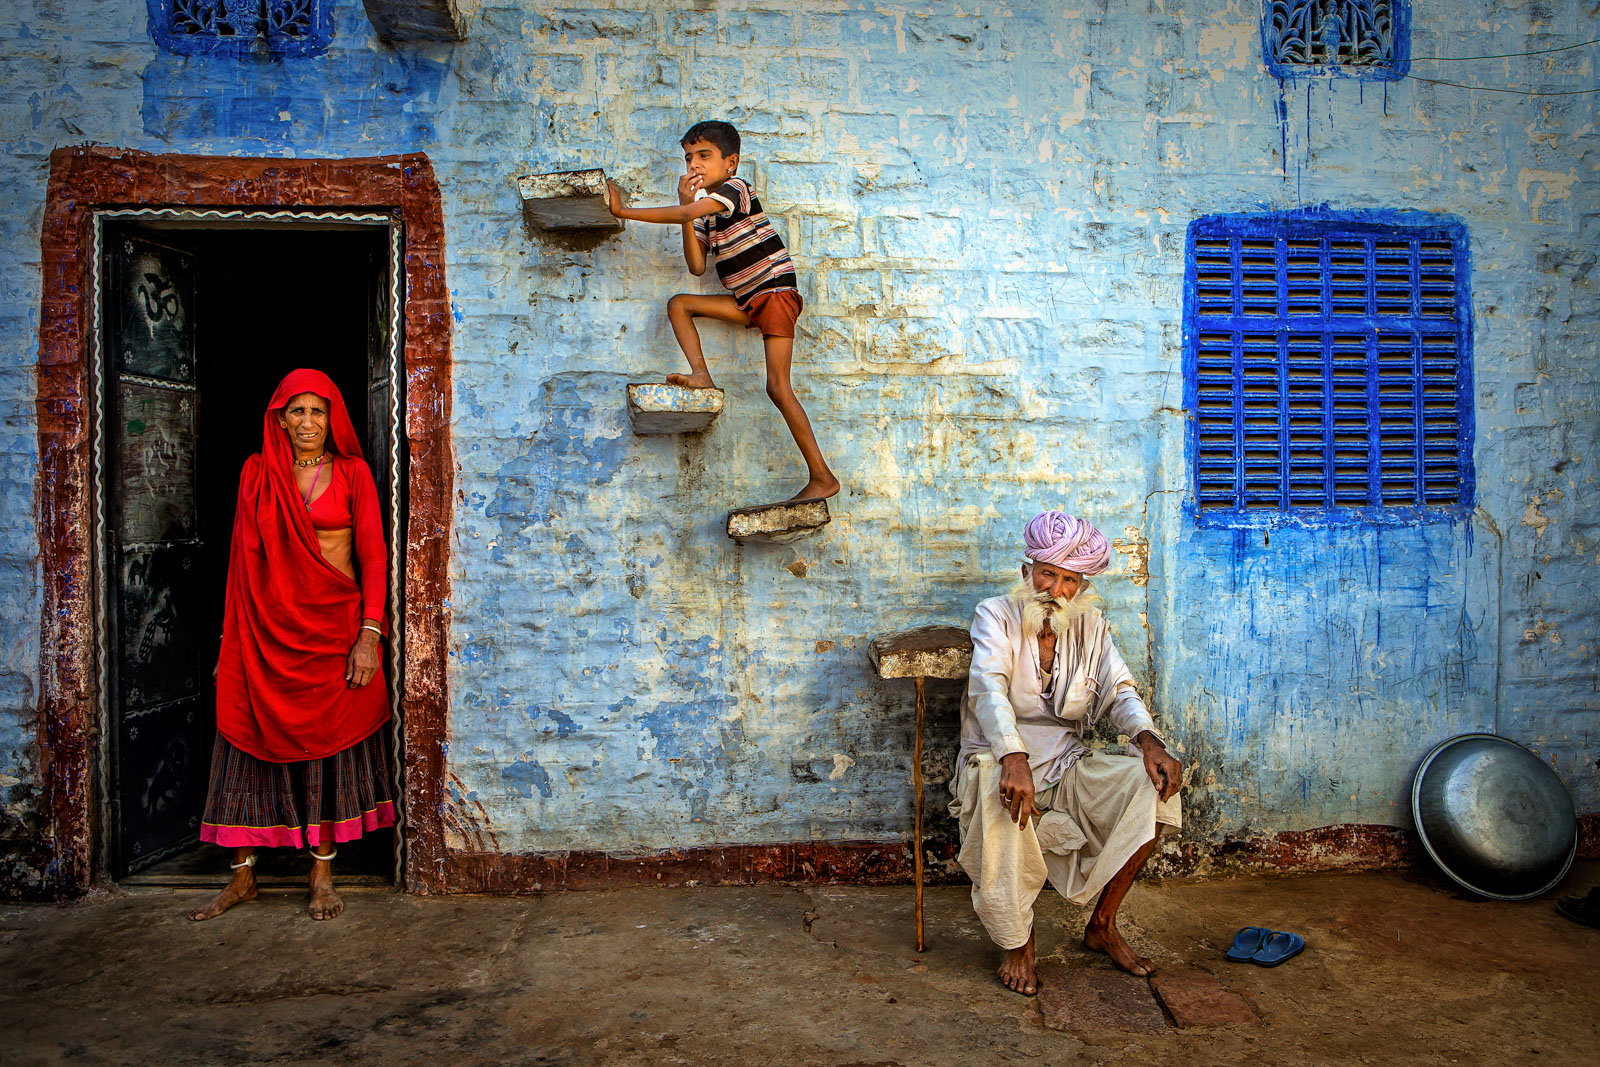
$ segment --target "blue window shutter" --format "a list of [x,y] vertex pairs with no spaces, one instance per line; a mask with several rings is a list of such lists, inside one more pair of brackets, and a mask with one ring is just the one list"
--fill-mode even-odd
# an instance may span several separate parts
[[1472,503],[1470,317],[1465,229],[1456,222],[1413,213],[1318,213],[1205,217],[1189,226],[1185,300],[1185,389],[1192,420],[1189,447],[1194,472],[1193,505],[1202,524],[1260,525],[1289,520],[1309,524],[1431,521],[1469,511]]
[[328,49],[334,33],[332,11],[334,0],[146,0],[149,34],[161,49],[175,54],[241,58],[268,55],[281,58],[322,55]]

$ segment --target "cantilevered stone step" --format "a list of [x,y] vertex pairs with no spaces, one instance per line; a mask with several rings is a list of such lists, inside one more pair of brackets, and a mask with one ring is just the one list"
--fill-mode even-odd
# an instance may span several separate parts
[[963,679],[968,677],[973,646],[969,631],[959,627],[943,625],[931,625],[886,635],[873,640],[869,646],[869,657],[881,679],[927,677],[945,679]]
[[546,231],[621,232],[624,221],[611,216],[609,209],[606,178],[602,169],[520,176],[517,181],[526,217],[533,226]]
[[795,503],[778,503],[738,509],[727,513],[727,535],[739,543],[751,541],[782,543],[793,541],[826,525],[831,519],[825,499]]
[[656,383],[636,383],[627,385],[627,408],[635,433],[639,435],[663,435],[696,432],[708,428],[724,407],[724,392],[718,388],[687,387]]

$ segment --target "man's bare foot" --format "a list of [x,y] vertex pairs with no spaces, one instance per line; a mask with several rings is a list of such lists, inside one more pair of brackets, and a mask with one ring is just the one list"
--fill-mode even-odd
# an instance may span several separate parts
[[1001,963],[996,976],[1002,984],[1012,991],[1027,996],[1036,995],[1038,982],[1035,961],[1035,944],[1033,934],[1030,930],[1029,940],[1019,948],[1003,950]]
[[343,906],[342,900],[334,889],[331,873],[331,864],[314,862],[310,883],[310,893],[307,911],[311,918],[315,920],[332,919],[342,913]]
[[825,479],[811,479],[804,488],[784,503],[796,503],[830,498],[840,492],[841,484],[836,478],[830,476]]
[[1150,960],[1138,955],[1126,941],[1114,925],[1098,926],[1091,924],[1085,930],[1084,943],[1087,948],[1107,954],[1119,968],[1137,976],[1148,976],[1154,969],[1154,964]]
[[695,374],[669,373],[666,378],[666,384],[689,388],[715,388],[714,383],[709,373]]
[[187,914],[189,919],[199,921],[218,916],[236,904],[254,899],[258,892],[252,867],[241,867],[235,871],[228,885],[207,903],[190,909]]

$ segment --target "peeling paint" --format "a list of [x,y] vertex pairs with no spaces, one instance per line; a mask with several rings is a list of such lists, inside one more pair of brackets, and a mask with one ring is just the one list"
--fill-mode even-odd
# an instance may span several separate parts
[[[438,793],[411,795],[420,885],[522,891],[636,879],[897,878],[905,875],[911,693],[874,678],[864,650],[875,636],[929,623],[966,624],[974,603],[1013,579],[1018,526],[1039,507],[1062,504],[1116,532],[1120,566],[1098,583],[1136,673],[1192,773],[1183,847],[1196,862],[1246,841],[1285,857],[1402,852],[1373,827],[1404,824],[1404,782],[1416,757],[1442,736],[1481,728],[1541,740],[1586,813],[1600,808],[1594,741],[1600,617],[1584,596],[1600,563],[1593,479],[1600,307],[1593,290],[1593,102],[1331,78],[1281,87],[1263,70],[1254,4],[929,6],[601,3],[546,12],[482,4],[460,44],[381,45],[356,4],[333,5],[334,32],[323,56],[265,62],[160,53],[138,17],[110,22],[87,0],[24,0],[5,35],[19,103],[6,114],[4,245],[18,279],[0,294],[0,386],[13,431],[0,439],[0,626],[0,797],[18,885],[56,864],[83,885],[92,867],[86,821],[69,832],[78,847],[51,856],[50,768],[88,765],[93,737],[58,710],[84,706],[89,674],[59,670],[45,585],[81,606],[88,570],[41,548],[40,530],[81,528],[81,460],[41,472],[40,440],[83,437],[81,373],[33,359],[66,327],[53,310],[83,267],[42,253],[49,151],[85,140],[160,153],[283,158],[283,172],[243,174],[215,202],[303,202],[329,160],[425,152],[438,176],[444,218],[430,268],[450,277],[407,324],[446,337],[442,398],[412,412],[412,461],[444,471],[452,510],[418,511],[408,565],[439,573],[432,631],[406,654],[440,666],[407,682],[430,743],[411,752]],[[1181,284],[1186,224],[1210,212],[1287,211],[1324,203],[1353,210],[1433,211],[1461,219],[1472,242],[1478,488],[1474,514],[1455,522],[1377,530],[1200,530],[1184,517]],[[715,280],[687,277],[670,228],[639,225],[590,245],[529,240],[512,178],[521,173],[602,167],[645,204],[670,200],[682,130],[715,111],[743,129],[746,172],[781,226],[802,275],[795,383],[845,484],[826,528],[795,548],[729,543],[723,516],[798,489],[798,460],[764,392],[758,339],[712,323],[701,331],[727,409],[696,439],[635,437],[626,420],[624,387],[680,368],[663,305],[675,291],[716,292]],[[1413,12],[1416,53],[1495,53],[1582,39],[1588,8],[1558,0],[1540,16],[1488,2]],[[928,797],[942,790],[959,682],[929,683]],[[1484,64],[1484,80],[1565,86],[1571,78],[1535,59]],[[409,387],[442,384],[429,362]]]

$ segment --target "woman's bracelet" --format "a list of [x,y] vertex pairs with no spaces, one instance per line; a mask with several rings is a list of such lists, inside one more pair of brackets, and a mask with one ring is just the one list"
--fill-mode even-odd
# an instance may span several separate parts
[[381,638],[383,635],[383,631],[377,627],[363,623],[360,628],[362,630],[369,630],[378,634]]

